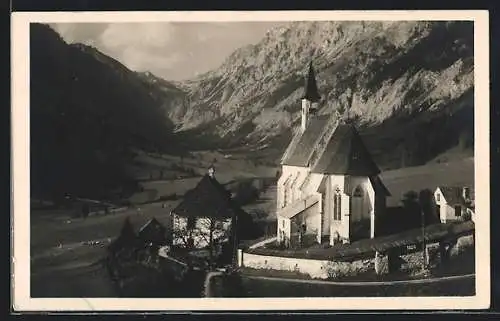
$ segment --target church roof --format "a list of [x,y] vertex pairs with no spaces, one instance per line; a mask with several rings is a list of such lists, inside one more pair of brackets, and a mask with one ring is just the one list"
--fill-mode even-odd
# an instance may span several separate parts
[[339,124],[335,130],[319,160],[313,165],[312,172],[324,174],[341,174],[361,176],[372,176],[380,173],[379,169],[372,158],[355,127],[349,124]]
[[296,141],[291,143],[296,145],[294,146],[290,145],[291,148],[285,156],[282,162],[283,165],[298,166],[304,167],[308,165],[309,160],[317,142],[325,127],[329,119],[329,116],[319,116],[310,119],[305,131],[302,133],[299,131],[293,139]]
[[[282,161],[282,165],[297,166],[306,167],[312,165],[311,173],[328,174],[335,174],[363,176],[374,176],[379,175],[380,171],[363,142],[359,134],[354,126],[350,124],[339,124],[331,136],[322,152],[318,147],[319,138],[325,133],[325,128],[333,119],[325,115],[311,118],[306,130],[302,133],[298,132],[294,138],[295,147],[291,144],[290,148]],[[311,164],[313,153],[317,150],[321,152],[315,164]]]
[[369,178],[374,190],[376,194],[379,194],[387,196],[391,196],[391,194],[387,188],[383,183],[379,176],[370,176]]
[[319,202],[319,197],[315,194],[313,194],[302,200],[298,200],[289,206],[286,207],[281,210],[277,215],[280,217],[286,218],[290,219],[302,213],[313,206]]
[[307,99],[312,102],[318,102],[321,98],[318,92],[318,89],[315,77],[315,72],[312,63],[312,61],[309,66],[309,70],[308,75],[305,80],[304,94],[303,98]]
[[225,189],[215,178],[208,175],[205,175],[196,186],[185,194],[182,201],[172,212],[177,215],[187,217],[191,216],[194,217],[230,218],[235,214],[241,214],[242,210],[234,204],[231,198],[230,192]]

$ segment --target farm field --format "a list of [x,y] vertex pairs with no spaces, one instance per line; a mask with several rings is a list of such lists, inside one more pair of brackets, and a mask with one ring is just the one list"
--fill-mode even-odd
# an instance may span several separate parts
[[444,185],[469,186],[474,187],[474,158],[466,158],[447,163],[432,163],[416,167],[412,167],[388,171],[381,173],[381,178],[386,186],[392,194],[387,200],[387,206],[398,206],[405,192],[412,190],[417,192],[427,188],[434,191],[437,186]]
[[174,207],[177,201],[164,202],[167,208],[162,208],[160,203],[145,204],[137,209],[128,209],[114,214],[90,216],[86,219],[63,216],[60,212],[51,216],[45,213],[42,217],[37,217],[37,213],[32,213],[31,234],[31,243],[32,257],[46,250],[54,249],[60,244],[64,245],[88,241],[110,238],[117,236],[126,217],[130,218],[132,224],[138,229],[150,219],[156,217],[159,221],[168,226],[169,209]]
[[72,265],[60,266],[57,268],[46,269],[39,272],[32,272],[31,279],[31,297],[114,297],[118,297],[118,293],[114,285],[107,275],[105,270],[98,264],[82,264],[78,265]]

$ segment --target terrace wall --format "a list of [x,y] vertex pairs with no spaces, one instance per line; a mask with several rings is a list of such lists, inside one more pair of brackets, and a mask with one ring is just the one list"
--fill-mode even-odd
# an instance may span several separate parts
[[356,275],[373,269],[373,260],[360,260],[349,262],[337,262],[325,260],[321,260],[305,259],[285,257],[269,256],[246,253],[240,250],[238,254],[238,261],[240,268],[241,266],[257,269],[266,269],[287,271],[296,272],[309,275],[311,278],[324,279],[350,275]]
[[[351,261],[337,261],[325,259],[312,259],[255,254],[246,252],[240,249],[238,252],[238,266],[256,269],[289,271],[308,275],[312,278],[321,279],[328,279],[349,276],[353,276],[374,270],[375,266],[375,257],[355,259]],[[420,269],[422,262],[422,256],[419,251],[418,253],[402,253],[398,255],[402,260],[402,269],[408,271]],[[472,235],[466,235],[458,238],[456,243],[451,250],[451,255],[458,255],[463,249],[474,245],[474,243]],[[439,246],[439,242],[427,243],[427,249],[435,248]],[[387,260],[387,252],[383,256]],[[261,245],[269,240],[259,243]]]

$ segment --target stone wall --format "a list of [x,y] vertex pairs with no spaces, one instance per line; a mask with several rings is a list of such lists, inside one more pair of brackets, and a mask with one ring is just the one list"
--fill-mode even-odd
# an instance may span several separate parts
[[[312,278],[323,279],[334,279],[349,276],[353,276],[374,270],[377,274],[386,274],[399,271],[410,274],[421,271],[423,264],[422,250],[411,253],[402,253],[395,249],[382,253],[377,252],[373,259],[362,259],[349,262],[297,258],[265,255],[246,253],[241,250],[238,251],[238,266],[256,269],[289,271],[308,275]],[[460,237],[450,250],[450,256],[458,255],[470,247],[474,245],[474,240],[472,235]],[[439,243],[434,242],[426,245],[427,251],[426,260],[436,261],[435,255],[439,256]],[[440,264],[438,262],[428,262],[432,265]]]
[[296,272],[308,275],[312,278],[321,279],[328,279],[356,275],[373,269],[373,260],[361,260],[350,262],[338,262],[323,260],[302,259],[294,258],[261,255],[246,253],[239,250],[238,257],[238,265],[255,269],[263,269],[287,271]]
[[474,246],[474,236],[472,235],[466,235],[468,236],[463,236],[457,239],[457,243],[452,247],[450,251],[450,255],[453,256],[458,255],[466,249]]

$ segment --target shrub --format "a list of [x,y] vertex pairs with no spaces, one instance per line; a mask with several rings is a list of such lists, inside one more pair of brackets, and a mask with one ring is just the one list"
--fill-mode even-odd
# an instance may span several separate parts
[[236,189],[236,194],[234,198],[234,201],[240,206],[248,204],[256,200],[260,195],[260,193],[256,187],[252,185],[253,184],[249,181],[245,181],[239,183]]

